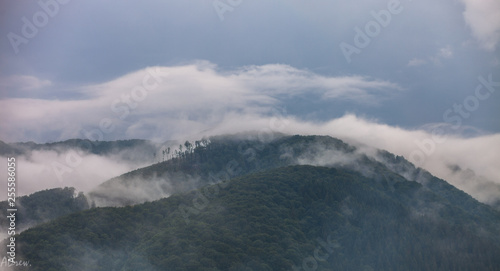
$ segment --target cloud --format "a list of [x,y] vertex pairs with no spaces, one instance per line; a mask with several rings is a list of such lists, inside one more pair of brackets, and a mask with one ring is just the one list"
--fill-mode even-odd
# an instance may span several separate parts
[[14,75],[0,78],[0,89],[2,92],[2,96],[7,96],[7,93],[15,93],[21,91],[25,92],[30,91],[37,91],[43,88],[51,86],[52,82],[49,80],[44,79],[40,79],[34,76],[26,75]]
[[449,59],[453,57],[453,51],[450,45],[447,46],[439,49],[436,55],[432,57],[430,57],[430,61],[434,63],[434,64],[438,66],[442,65],[442,64],[441,60],[445,59]]
[[378,98],[369,91],[376,90],[378,94],[402,89],[397,84],[381,80],[375,80],[361,76],[353,76],[329,77],[316,74],[309,71],[297,69],[287,65],[271,64],[273,65],[253,66],[246,67],[237,71],[232,77],[246,83],[255,91],[265,90],[273,94],[295,95],[310,92],[319,94],[325,99],[332,99],[336,98],[354,100],[362,103]]
[[54,140],[81,137],[96,129],[104,139],[115,139],[119,137],[134,138],[151,138],[150,132],[154,131],[154,137],[168,138],[178,134],[185,134],[185,130],[199,129],[203,130],[216,124],[229,112],[238,112],[248,114],[265,114],[270,107],[299,95],[317,95],[325,99],[347,100],[357,103],[373,104],[401,90],[400,86],[391,82],[357,75],[337,77],[325,76],[281,64],[251,66],[229,71],[219,71],[215,65],[204,60],[189,65],[166,67],[152,67],[137,71],[98,85],[84,86],[78,88],[81,98],[69,100],[56,100],[25,98],[13,98],[0,100],[0,114],[10,116],[1,123],[0,138],[7,141],[34,140],[39,141]]
[[480,43],[481,47],[489,51],[494,51],[500,40],[500,2],[495,0],[485,0],[481,1],[471,0],[461,0],[465,5],[465,10],[463,14],[465,20],[467,24],[472,30],[473,34]]
[[435,55],[428,58],[430,60],[427,60],[419,58],[414,58],[409,61],[407,65],[408,67],[412,67],[425,65],[429,62],[431,62],[435,65],[442,65],[441,59],[449,59],[453,57],[453,48],[449,45],[445,46],[447,47],[440,48],[436,54]]
[[440,49],[437,55],[438,57],[443,58],[451,58],[453,56],[453,52],[451,46],[449,45],[445,47]]
[[127,178],[118,178],[93,189],[87,195],[90,201],[97,206],[123,206],[152,201],[167,197],[173,194],[186,192],[200,187],[200,177],[187,174],[180,172],[166,172],[159,176],[155,174],[147,179],[141,177]]
[[[72,149],[54,149],[50,150],[39,150],[30,152],[26,155],[16,156],[16,169],[17,177],[16,193],[18,196],[30,194],[45,189],[60,187],[74,187],[79,191],[89,191],[101,183],[109,179],[143,166],[151,164],[152,160],[141,159],[137,157],[130,159],[130,153],[119,153],[102,156],[86,153]],[[7,169],[6,164],[0,166],[0,174],[7,176]],[[0,200],[6,200],[6,194],[0,196]],[[7,160],[5,156],[0,158],[3,160]]]

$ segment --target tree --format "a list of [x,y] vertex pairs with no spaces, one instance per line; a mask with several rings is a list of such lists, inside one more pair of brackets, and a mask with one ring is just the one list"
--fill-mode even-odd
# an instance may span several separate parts
[[185,148],[186,146],[186,151],[189,153],[193,152],[192,151],[192,143],[191,143],[188,141],[187,140],[184,144]]

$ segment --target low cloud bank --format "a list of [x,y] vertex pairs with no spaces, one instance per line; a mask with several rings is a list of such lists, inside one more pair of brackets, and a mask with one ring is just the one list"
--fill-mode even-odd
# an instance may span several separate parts
[[[16,195],[19,196],[31,194],[38,191],[51,188],[62,187],[74,187],[79,191],[88,191],[103,182],[111,178],[140,167],[150,164],[153,160],[152,154],[149,161],[139,160],[130,160],[130,153],[119,153],[111,155],[100,155],[84,153],[74,149],[69,149],[65,150],[38,150],[30,152],[28,155],[21,155],[15,156],[16,160],[16,171],[17,175],[16,186]],[[3,163],[0,167],[0,174],[7,177],[7,163]],[[7,194],[3,192],[0,196],[0,200],[6,200]],[[7,157],[0,157],[0,159],[6,161]]]
[[[463,137],[455,135],[438,135],[422,130],[409,130],[379,123],[352,115],[348,115],[323,123],[316,123],[298,120],[281,114],[269,117],[249,114],[227,114],[220,124],[202,132],[186,133],[185,139],[193,140],[213,135],[239,133],[250,131],[257,131],[260,137],[264,138],[271,132],[279,132],[289,134],[316,135],[327,135],[336,137],[356,146],[367,146],[388,151],[406,158],[417,166],[425,169],[434,175],[447,181],[483,202],[493,204],[500,201],[500,151],[500,134],[482,135],[471,137]],[[18,190],[20,195],[55,187],[73,186],[78,190],[87,192],[104,181],[140,167],[155,163],[153,157],[131,160],[126,153],[102,156],[91,154],[77,156],[75,150],[63,151],[33,151],[30,156],[18,156]],[[340,163],[351,161],[357,157],[328,157]],[[6,165],[1,165],[0,174],[6,175]],[[162,188],[163,194],[167,195],[169,190]],[[72,163],[79,162],[77,166],[72,167]],[[365,152],[370,152],[370,148],[366,148]]]
[[[214,63],[199,61],[188,65],[165,67],[149,67],[97,85],[75,87],[78,98],[66,100],[56,100],[49,98],[14,98],[0,99],[0,115],[9,116],[0,123],[0,139],[7,142],[28,141],[65,140],[69,138],[88,138],[92,140],[107,140],[141,138],[163,140],[167,138],[181,138],[194,130],[202,131],[218,124],[228,114],[259,115],[267,114],[269,109],[281,105],[283,101],[310,95],[322,100],[345,100],[360,104],[375,104],[402,91],[402,87],[392,82],[360,75],[342,76],[327,76],[281,64],[272,64],[257,66],[250,66],[228,71],[220,71]],[[50,85],[51,91],[57,92],[67,86]]]

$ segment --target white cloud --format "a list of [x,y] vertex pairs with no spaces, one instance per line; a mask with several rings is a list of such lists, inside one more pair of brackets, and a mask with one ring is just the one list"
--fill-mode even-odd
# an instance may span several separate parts
[[409,67],[413,67],[418,66],[425,65],[429,62],[431,62],[435,65],[442,65],[441,59],[449,59],[453,57],[453,49],[450,45],[446,45],[448,46],[439,49],[437,53],[433,56],[428,57],[428,60],[423,59],[419,58],[415,58],[411,59],[407,65]]
[[378,94],[401,89],[398,85],[387,81],[379,80],[373,80],[369,78],[361,76],[353,76],[329,77],[316,74],[309,71],[297,69],[287,65],[272,64],[274,65],[253,66],[245,67],[234,74],[233,77],[246,83],[256,92],[266,90],[273,94],[280,94],[293,95],[308,92],[315,92],[321,94],[323,98],[328,99],[334,98],[351,99],[356,99],[358,102],[365,103],[377,98],[369,91],[376,90]]
[[452,58],[453,54],[453,51],[450,45],[446,45],[448,46],[439,49],[435,56],[431,57],[430,60],[436,65],[442,65],[441,59],[447,59]]
[[[105,156],[100,156],[93,154],[87,154],[70,150],[45,150],[41,151],[33,151],[27,156],[16,156],[16,170],[18,178],[16,192],[18,196],[29,194],[46,189],[60,187],[74,187],[79,191],[88,191],[103,182],[111,178],[145,165],[145,161],[131,161],[124,159],[120,154]],[[0,174],[7,176],[7,163],[3,163],[0,167]],[[0,196],[0,200],[5,200],[7,194]],[[0,157],[2,160],[6,161],[6,157]]]
[[52,86],[52,81],[44,79],[40,79],[34,76],[26,75],[13,75],[1,78],[0,79],[0,90],[5,93],[9,92],[26,91],[31,91],[38,90],[45,87]]
[[453,52],[451,46],[449,46],[449,45],[445,47],[440,49],[437,55],[438,57],[445,58],[451,58],[453,56]]
[[495,50],[500,40],[500,2],[497,0],[484,0],[480,1],[474,0],[461,0],[465,5],[465,10],[463,14],[465,20],[467,24],[471,29],[474,35],[484,49],[491,51]]
[[87,98],[76,100],[53,100],[18,98],[0,100],[0,114],[10,116],[1,123],[0,139],[8,141],[36,140],[41,141],[82,137],[82,129],[98,129],[102,122],[112,123],[114,130],[106,139],[114,139],[119,136],[128,138],[147,137],[168,137],[188,129],[205,129],[218,123],[229,112],[236,112],[248,114],[265,114],[271,106],[280,103],[279,99],[285,99],[301,94],[315,94],[327,99],[340,99],[349,100],[359,103],[374,103],[402,89],[395,83],[358,76],[329,77],[279,64],[247,67],[231,71],[218,71],[216,66],[208,62],[201,61],[194,64],[170,67],[154,67],[131,73],[103,84],[81,87],[80,91]]
[[407,66],[409,67],[413,67],[425,65],[430,61],[431,62],[435,65],[442,65],[441,59],[445,59],[452,58],[453,56],[453,48],[449,45],[439,49],[437,53],[433,56],[430,56],[428,61],[424,59],[418,58],[414,58],[408,62]]

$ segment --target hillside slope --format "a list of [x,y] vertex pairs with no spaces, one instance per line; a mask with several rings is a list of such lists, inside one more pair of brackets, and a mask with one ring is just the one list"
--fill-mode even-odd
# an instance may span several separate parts
[[[119,176],[105,182],[91,192],[89,196],[99,206],[121,206],[135,204],[158,199],[177,193],[184,192],[204,186],[246,174],[289,165],[316,163],[307,160],[327,154],[336,156],[349,157],[350,161],[339,164],[345,166],[354,166],[354,160],[362,161],[368,168],[385,166],[361,154],[355,153],[356,148],[345,143],[338,139],[326,136],[287,136],[279,134],[274,134],[266,141],[259,140],[256,135],[232,135],[211,137],[205,144],[199,144],[197,148],[180,152],[176,151],[177,155],[166,161],[132,171]],[[338,161],[328,160],[333,164],[339,165]]]
[[[386,172],[377,178],[366,177],[358,172],[346,169],[309,166],[292,166],[256,172],[185,194],[176,195],[157,201],[121,208],[97,208],[64,217],[24,232],[18,237],[19,257],[31,261],[31,270],[438,270],[498,270],[500,266],[500,229],[500,214],[489,207],[474,200],[462,201],[467,195],[451,186],[445,186],[437,193],[419,183],[407,180],[398,174]],[[483,215],[470,210],[480,210]]]
[[125,154],[122,159],[129,160],[134,159],[134,156],[146,156],[152,159],[157,147],[152,141],[136,139],[127,140],[105,141],[92,141],[85,139],[68,139],[70,140],[50,143],[39,144],[32,142],[28,142],[6,143],[0,140],[0,156],[19,155],[24,155],[29,156],[32,151],[51,151],[60,152],[70,150],[74,150],[80,153],[100,155]]
[[[16,197],[16,228],[18,233],[26,229],[37,225],[71,213],[75,213],[89,208],[89,207],[86,197],[81,193],[76,194],[74,188],[64,187],[66,188],[57,188],[40,191],[26,196]],[[7,234],[9,226],[8,212],[9,206],[7,201],[2,201],[0,204],[0,230],[2,234]]]

